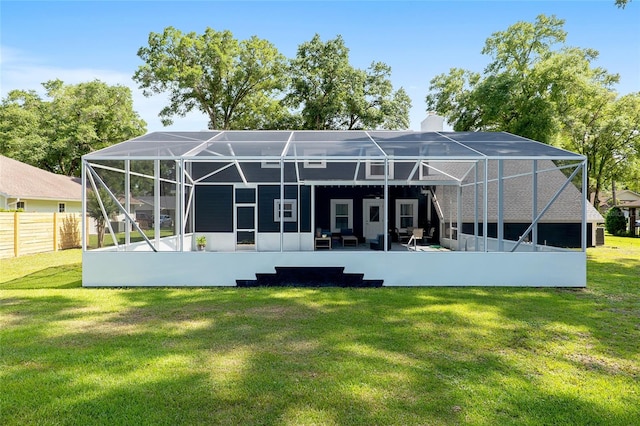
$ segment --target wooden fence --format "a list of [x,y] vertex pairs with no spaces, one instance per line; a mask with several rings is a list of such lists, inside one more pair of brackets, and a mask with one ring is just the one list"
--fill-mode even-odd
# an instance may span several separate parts
[[16,257],[22,255],[72,248],[81,246],[81,213],[40,213],[18,212],[0,212],[0,258]]

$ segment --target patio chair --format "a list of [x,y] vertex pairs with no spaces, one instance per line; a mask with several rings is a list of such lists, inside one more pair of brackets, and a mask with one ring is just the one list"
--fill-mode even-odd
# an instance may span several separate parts
[[412,242],[415,251],[417,248],[417,242],[418,240],[422,241],[424,233],[424,229],[422,228],[415,228],[412,230],[412,234],[407,244],[407,248],[410,248]]
[[425,238],[427,244],[431,242],[434,238],[436,229],[435,227],[431,227],[428,232]]
[[[369,241],[370,247],[370,249],[374,250],[378,250],[380,251],[384,250],[384,234],[378,234],[377,238],[375,240],[371,240]],[[389,235],[388,242],[388,250],[391,250],[391,238]]]

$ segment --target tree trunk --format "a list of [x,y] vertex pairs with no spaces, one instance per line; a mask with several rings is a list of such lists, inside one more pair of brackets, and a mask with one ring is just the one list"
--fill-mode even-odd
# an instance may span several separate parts
[[612,179],[612,199],[613,205],[617,205],[616,194],[615,181],[616,180]]
[[99,222],[96,224],[97,236],[97,248],[102,248],[103,246],[103,242],[105,230],[105,226],[104,222]]

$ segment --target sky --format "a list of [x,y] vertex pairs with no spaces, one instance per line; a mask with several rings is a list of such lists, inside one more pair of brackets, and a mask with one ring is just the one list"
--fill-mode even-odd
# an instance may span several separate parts
[[58,78],[71,85],[97,79],[112,85],[119,84],[132,88],[134,108],[147,123],[148,131],[206,129],[208,119],[203,113],[195,112],[183,118],[176,117],[173,126],[164,127],[157,115],[166,104],[166,96],[144,97],[131,77],[142,62],[137,55],[138,48],[146,46],[150,32],[161,33],[168,25],[185,32],[203,33],[207,26],[219,31],[229,29],[238,40],[255,36],[271,41],[288,59],[295,56],[298,45],[309,40],[317,33],[324,42],[341,34],[350,52],[351,65],[365,69],[374,61],[381,61],[391,66],[394,89],[404,87],[411,99],[410,128],[417,131],[426,114],[425,98],[432,78],[454,67],[481,72],[491,59],[481,53],[485,40],[495,32],[504,30],[518,21],[534,21],[539,14],[554,15],[565,20],[566,45],[597,50],[601,53],[594,65],[620,75],[621,82],[615,88],[621,94],[640,91],[640,0],[632,0],[625,9],[616,8],[613,0],[569,1],[362,1],[323,2],[307,1],[178,1],[1,1],[0,6],[0,97],[15,89],[43,91],[41,83]]

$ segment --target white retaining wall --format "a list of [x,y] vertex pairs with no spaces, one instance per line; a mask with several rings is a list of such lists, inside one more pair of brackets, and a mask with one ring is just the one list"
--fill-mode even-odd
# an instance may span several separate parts
[[274,273],[274,266],[344,266],[347,273],[364,273],[364,279],[384,279],[384,286],[514,286],[537,287],[586,287],[586,253],[580,251],[555,253],[543,252],[528,253],[468,252],[400,252],[358,251],[279,252],[142,252],[88,251],[83,253],[83,287],[118,286],[236,286],[236,279],[255,279],[255,273]]

